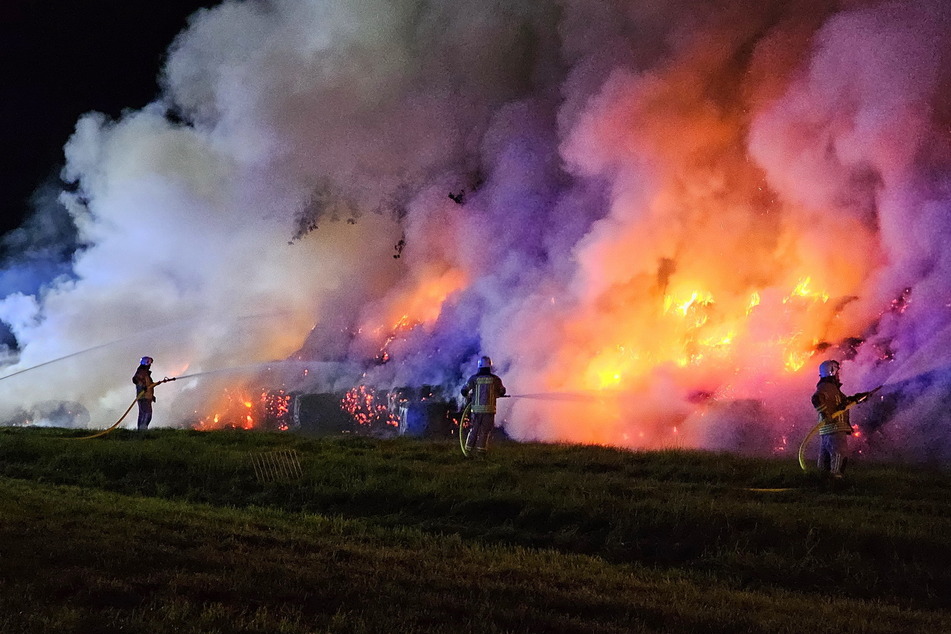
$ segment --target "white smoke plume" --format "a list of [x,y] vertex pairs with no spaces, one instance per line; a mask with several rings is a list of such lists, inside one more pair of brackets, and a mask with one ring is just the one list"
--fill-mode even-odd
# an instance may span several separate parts
[[[193,374],[283,361],[300,389],[436,384],[455,390],[479,354],[491,354],[513,394],[575,394],[580,399],[513,399],[504,413],[508,433],[519,439],[563,440],[643,447],[682,445],[761,452],[786,451],[812,424],[809,400],[818,361],[839,358],[848,392],[888,383],[887,396],[855,414],[866,419],[866,450],[945,460],[951,455],[944,400],[951,389],[951,358],[933,350],[951,325],[951,280],[945,243],[951,232],[951,64],[951,8],[939,0],[895,1],[554,2],[463,0],[226,1],[196,14],[170,49],[157,102],[112,121],[94,113],[82,117],[66,147],[65,177],[79,186],[64,196],[85,247],[75,253],[71,274],[0,301],[0,316],[19,342],[7,375],[99,344],[111,344],[0,382],[5,420],[42,418],[40,403],[76,402],[88,409],[92,424],[106,424],[132,400],[131,374],[140,355],[154,356],[156,374]],[[221,373],[159,389],[156,420],[175,425],[202,418],[220,391],[241,381],[233,374]]]

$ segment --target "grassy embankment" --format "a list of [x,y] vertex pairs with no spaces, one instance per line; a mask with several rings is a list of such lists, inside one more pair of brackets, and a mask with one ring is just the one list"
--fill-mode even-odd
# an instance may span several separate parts
[[[848,481],[832,483],[801,474],[794,460],[759,460],[696,452],[631,452],[593,447],[499,444],[487,462],[464,462],[452,442],[342,438],[314,440],[282,433],[156,431],[141,441],[123,430],[98,440],[72,441],[77,431],[0,428],[0,632],[508,632],[946,632],[951,631],[951,473],[859,464]],[[297,449],[304,474],[298,480],[257,482],[250,455],[281,448]]]

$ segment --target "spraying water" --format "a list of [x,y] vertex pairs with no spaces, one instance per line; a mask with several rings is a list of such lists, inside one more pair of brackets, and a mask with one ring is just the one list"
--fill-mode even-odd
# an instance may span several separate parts
[[927,345],[916,350],[912,355],[898,363],[896,367],[882,380],[881,384],[886,386],[899,384],[924,375],[940,370],[948,370],[951,366],[951,327],[948,327],[929,340]]
[[[170,330],[182,328],[188,326],[193,320],[179,320],[125,337],[93,346],[52,359],[0,376],[0,381],[7,379],[85,354],[117,345],[124,342],[134,343],[138,345],[148,344],[151,337],[161,334],[166,334]],[[243,317],[247,319],[254,319],[254,315]]]
[[108,347],[119,342],[115,341],[102,344],[71,353],[55,359],[40,363],[36,365],[13,372],[0,377],[0,381],[15,377],[25,373],[45,367],[51,364],[63,361],[90,352]]
[[274,371],[284,374],[289,373],[300,374],[313,372],[326,374],[335,371],[339,371],[343,364],[334,362],[305,361],[289,359],[284,359],[222,368],[216,368],[185,374],[175,378],[180,379],[186,379],[204,376],[226,374],[259,375]]

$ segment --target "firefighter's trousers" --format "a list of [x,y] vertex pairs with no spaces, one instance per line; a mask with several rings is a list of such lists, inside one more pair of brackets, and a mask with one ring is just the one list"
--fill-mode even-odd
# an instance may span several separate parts
[[466,447],[468,451],[474,450],[478,453],[486,453],[489,439],[494,428],[495,413],[475,413],[471,415],[471,428],[466,440]]

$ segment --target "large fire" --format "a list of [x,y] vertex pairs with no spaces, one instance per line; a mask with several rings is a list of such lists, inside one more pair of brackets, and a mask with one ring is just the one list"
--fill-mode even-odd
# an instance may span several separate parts
[[[774,293],[772,305],[765,303],[759,290],[720,303],[711,291],[672,292],[664,295],[661,309],[655,313],[635,305],[618,311],[619,318],[608,328],[588,335],[604,344],[583,365],[581,389],[593,390],[612,389],[636,383],[660,366],[671,364],[680,368],[734,365],[740,356],[753,348],[762,365],[793,373],[798,372],[817,351],[827,330],[824,321],[834,316],[820,307],[830,301],[827,293],[810,290],[810,277],[804,277],[786,296],[777,297]],[[781,317],[773,332],[765,336],[756,316],[759,311],[769,311],[773,318]],[[588,326],[584,321],[568,325],[569,329],[585,332]],[[552,379],[551,388],[567,387]],[[570,349],[563,353],[572,356],[577,351]]]
[[[752,363],[770,383],[780,374],[795,375],[811,367],[810,360],[827,347],[833,321],[845,302],[831,303],[829,292],[816,284],[812,275],[799,275],[784,289],[755,287],[732,293],[721,284],[680,283],[669,278],[660,292],[652,289],[646,294],[653,302],[610,301],[598,308],[616,319],[578,317],[563,321],[564,341],[552,340],[552,364],[541,389],[552,393],[577,392],[590,395],[586,402],[519,408],[523,411],[541,412],[554,420],[573,418],[570,435],[580,441],[639,446],[676,446],[696,442],[696,430],[683,432],[684,422],[694,416],[703,421],[712,404],[745,398],[748,390],[732,383],[738,366]],[[392,314],[398,314],[388,329],[378,327],[368,334],[381,346],[369,370],[359,380],[366,381],[374,366],[385,366],[392,361],[391,348],[420,329],[430,328],[454,294],[466,290],[465,276],[451,271],[395,296]],[[262,391],[256,398],[252,389],[226,390],[197,426],[200,430],[226,427],[287,429],[287,422],[291,396],[283,390]],[[339,405],[360,431],[399,427],[399,403],[390,402],[365,384],[356,385],[344,393]],[[630,398],[655,390],[658,373],[676,386],[674,414],[658,406],[649,406],[645,419],[635,426],[625,422],[632,415],[624,410]],[[786,430],[774,438],[774,452],[786,451]],[[750,408],[730,410],[737,415],[760,415]],[[566,374],[556,370],[564,364],[580,371]]]
[[[432,278],[423,280],[399,294],[399,302],[391,312],[392,317],[388,328],[381,325],[368,329],[370,335],[380,346],[373,361],[377,364],[386,364],[390,359],[390,346],[418,328],[424,328],[439,317],[444,302],[454,293],[464,287],[466,277],[458,270],[446,269]],[[254,379],[249,379],[244,387],[224,389],[195,425],[195,429],[208,430],[227,428],[253,429],[258,428],[275,428],[284,430],[288,428],[290,396],[284,389],[261,391],[258,398],[251,397]],[[397,409],[384,397],[379,397],[374,389],[365,385],[357,385],[347,391],[340,402],[341,409],[349,415],[359,430],[372,431],[400,426]],[[306,378],[310,371],[305,368],[301,373],[301,378]]]
[[366,335],[379,346],[377,358],[382,364],[390,360],[390,346],[397,340],[404,337],[416,328],[424,328],[433,323],[438,318],[447,299],[466,285],[466,277],[461,271],[451,268],[435,269],[430,267],[423,270],[421,275],[432,275],[412,280],[395,290],[388,307],[381,309],[385,317],[381,321],[379,313],[374,312],[365,317],[364,324],[358,332]]
[[291,395],[282,389],[272,390],[262,390],[254,397],[251,388],[226,388],[218,397],[216,401],[209,409],[212,413],[204,415],[194,424],[194,428],[200,430],[235,429],[268,429],[284,431],[290,429],[291,414],[290,409]]

